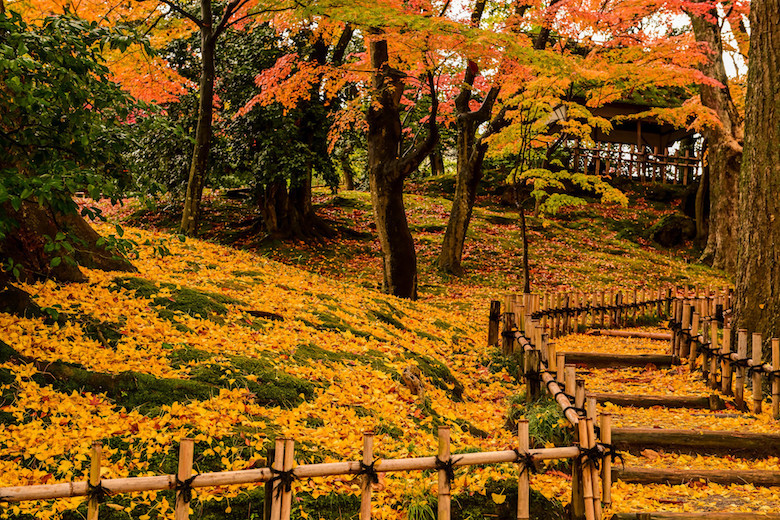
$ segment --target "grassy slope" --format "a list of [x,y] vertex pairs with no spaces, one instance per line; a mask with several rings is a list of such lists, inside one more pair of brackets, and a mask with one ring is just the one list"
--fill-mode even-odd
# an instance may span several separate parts
[[[446,221],[446,199],[413,194],[406,198],[419,252],[421,302],[407,302],[377,293],[378,247],[370,232],[370,202],[367,194],[354,192],[319,198],[321,213],[351,231],[351,238],[324,244],[260,244],[225,233],[224,222],[236,221],[234,207],[212,205],[206,233],[261,252],[261,256],[191,239],[182,244],[164,233],[131,229],[128,234],[140,243],[165,244],[173,254],[160,259],[151,245],[141,245],[137,279],[117,279],[118,275],[92,271],[88,285],[59,285],[49,282],[27,287],[44,307],[58,307],[68,318],[56,323],[0,315],[0,338],[20,354],[48,363],[69,362],[66,381],[41,375],[36,367],[5,359],[0,366],[13,381],[3,386],[5,401],[0,429],[0,485],[79,479],[86,469],[90,441],[102,438],[107,444],[104,478],[174,471],[176,440],[190,434],[198,440],[197,470],[241,469],[263,456],[271,438],[279,433],[297,438],[299,462],[359,458],[361,430],[373,429],[378,432],[377,449],[380,456],[401,457],[435,452],[434,426],[442,422],[457,425],[452,436],[456,451],[510,447],[512,434],[503,428],[509,399],[519,389],[492,351],[484,347],[487,299],[519,287],[519,230],[513,214],[489,204],[477,208],[467,246],[466,277],[451,281],[434,270],[434,260]],[[632,287],[637,283],[723,283],[722,276],[617,236],[619,229],[645,228],[659,213],[644,205],[638,209],[591,208],[551,221],[531,220],[533,276],[538,286],[589,290],[612,285]],[[378,494],[378,517],[394,518],[411,505],[425,504],[432,477],[415,483],[389,476]],[[142,494],[133,498],[113,498],[135,518],[167,514],[172,499],[164,494]],[[358,488],[345,479],[300,483],[307,500],[334,500],[330,492],[353,493]],[[468,481],[470,492],[484,492],[490,478],[503,479],[514,471],[510,466],[475,470],[459,476],[458,488]],[[41,519],[78,506],[82,500],[62,500],[51,504],[3,510],[2,515],[30,513]],[[398,374],[411,364],[422,368],[426,386],[426,400],[413,396]],[[282,321],[254,316],[250,310],[280,314]],[[206,491],[199,498],[223,512],[227,503],[215,504]],[[333,512],[348,505],[340,502],[316,508]],[[625,217],[636,219],[636,226],[626,225]]]

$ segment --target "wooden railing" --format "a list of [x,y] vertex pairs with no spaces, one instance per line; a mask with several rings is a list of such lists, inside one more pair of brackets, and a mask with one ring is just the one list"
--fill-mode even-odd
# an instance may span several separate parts
[[687,152],[671,155],[661,152],[657,149],[651,152],[646,150],[640,149],[633,145],[613,145],[601,143],[597,143],[595,148],[572,147],[572,162],[570,169],[576,172],[598,173],[605,176],[620,177],[625,177],[644,182],[655,182],[685,185],[690,183],[701,175],[701,158]]

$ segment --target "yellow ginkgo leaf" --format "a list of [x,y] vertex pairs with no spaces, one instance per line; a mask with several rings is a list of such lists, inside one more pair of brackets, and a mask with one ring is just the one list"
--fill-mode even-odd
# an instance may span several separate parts
[[507,496],[494,493],[491,493],[491,497],[493,501],[497,504],[502,504],[506,501],[506,497]]

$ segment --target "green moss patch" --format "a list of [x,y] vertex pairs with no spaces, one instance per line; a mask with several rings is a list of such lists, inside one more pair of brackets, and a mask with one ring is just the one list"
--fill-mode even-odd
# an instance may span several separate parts
[[[173,284],[163,283],[158,286],[151,281],[136,277],[119,277],[113,279],[109,288],[115,290],[122,289],[133,291],[137,297],[151,299],[153,304],[164,308],[157,311],[162,318],[175,321],[175,315],[179,312],[202,318],[213,319],[217,316],[225,315],[228,311],[227,304],[234,304],[246,305],[241,301],[221,294],[177,286]],[[169,289],[170,297],[163,297],[157,296],[163,288]]]
[[446,365],[437,360],[427,356],[409,352],[405,355],[415,361],[428,382],[434,386],[443,390],[448,394],[453,401],[459,402],[463,400],[463,394],[464,388],[462,384],[452,373]]

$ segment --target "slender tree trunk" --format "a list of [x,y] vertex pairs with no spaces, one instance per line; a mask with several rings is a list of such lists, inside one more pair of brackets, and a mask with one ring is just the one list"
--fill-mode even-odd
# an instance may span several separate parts
[[463,275],[462,262],[462,255],[466,236],[473,210],[477,189],[482,177],[482,164],[487,147],[482,141],[475,145],[476,138],[475,133],[479,122],[472,119],[464,120],[459,119],[457,125],[457,144],[458,148],[456,185],[449,219],[438,261],[440,270],[458,276]]
[[434,177],[444,175],[445,171],[444,165],[443,154],[441,149],[441,145],[437,145],[434,149],[429,155],[429,159],[431,168],[430,171],[430,175]]
[[523,292],[527,294],[531,293],[530,278],[529,253],[527,231],[527,225],[525,215],[525,211],[521,204],[518,209],[519,209],[521,224],[522,241],[523,251],[522,259],[523,265],[524,287]]
[[763,333],[765,339],[780,336],[780,196],[780,95],[780,0],[755,0],[751,3],[749,66],[747,89],[745,151],[740,182],[740,215],[738,268],[736,282],[736,320],[738,327]]
[[368,165],[374,217],[380,242],[383,260],[383,291],[399,297],[417,299],[417,271],[415,247],[406,216],[403,199],[403,187],[405,179],[414,171],[434,147],[438,139],[436,127],[436,113],[438,106],[431,76],[429,78],[433,100],[427,140],[402,154],[402,127],[400,117],[400,101],[404,90],[403,73],[389,66],[387,40],[370,41],[369,48],[372,70],[372,102],[367,113],[368,131]]
[[709,186],[709,167],[705,166],[697,188],[695,203],[696,239],[697,245],[701,246],[705,244],[708,236],[708,216]]
[[197,234],[201,216],[201,200],[206,177],[213,129],[213,101],[214,95],[216,38],[212,29],[213,18],[211,8],[211,0],[201,0],[201,11],[202,15],[201,42],[202,68],[199,89],[199,112],[196,137],[186,193],[180,229],[183,234],[193,236]]
[[742,152],[743,123],[729,91],[728,80],[723,61],[723,47],[717,11],[709,12],[711,19],[700,16],[690,15],[696,41],[707,44],[712,53],[710,60],[700,67],[703,73],[721,83],[723,87],[700,85],[702,103],[717,114],[721,124],[718,128],[708,127],[703,132],[708,148],[707,160],[709,167],[710,209],[708,238],[705,250],[700,260],[731,273],[735,273],[736,267],[738,218],[737,213],[739,187],[738,183]]

